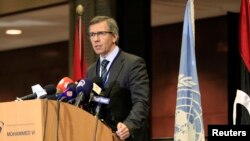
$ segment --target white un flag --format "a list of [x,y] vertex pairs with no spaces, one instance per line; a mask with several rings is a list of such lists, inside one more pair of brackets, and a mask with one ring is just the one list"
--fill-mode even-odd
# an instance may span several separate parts
[[201,102],[201,97],[200,93],[198,80],[196,67],[195,50],[194,22],[194,15],[193,0],[188,0],[186,7],[184,19],[183,31],[182,40],[181,53],[179,73],[178,81],[177,96],[175,116],[175,126],[174,141],[205,141],[204,131],[203,124],[203,120]]

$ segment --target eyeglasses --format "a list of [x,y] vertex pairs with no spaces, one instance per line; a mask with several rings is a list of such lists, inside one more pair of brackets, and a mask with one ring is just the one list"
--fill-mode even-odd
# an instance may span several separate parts
[[95,37],[96,35],[101,38],[105,36],[107,33],[111,34],[114,32],[106,31],[101,31],[97,32],[92,32],[88,34],[89,38],[91,38],[91,39]]

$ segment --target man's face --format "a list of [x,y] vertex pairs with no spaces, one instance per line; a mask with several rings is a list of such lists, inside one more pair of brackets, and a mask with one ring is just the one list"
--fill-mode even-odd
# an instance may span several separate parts
[[106,21],[105,21],[98,23],[94,24],[89,27],[89,33],[93,35],[89,37],[93,48],[96,54],[100,55],[104,57],[112,51],[115,47],[115,43],[117,39],[117,36],[116,36],[110,32]]

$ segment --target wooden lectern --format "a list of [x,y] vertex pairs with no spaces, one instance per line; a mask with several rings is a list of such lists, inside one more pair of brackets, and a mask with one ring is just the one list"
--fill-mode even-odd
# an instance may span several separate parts
[[73,105],[61,102],[49,100],[28,100],[24,101],[6,102],[0,103],[0,141],[120,141],[116,135],[108,127],[95,117],[87,112]]

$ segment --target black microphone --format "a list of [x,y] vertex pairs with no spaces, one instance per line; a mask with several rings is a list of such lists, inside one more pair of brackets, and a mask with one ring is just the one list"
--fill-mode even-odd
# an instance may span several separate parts
[[100,114],[99,116],[101,109],[102,105],[105,104],[105,105],[109,104],[110,100],[109,98],[102,96],[93,96],[91,100],[92,101],[97,103],[97,105],[95,111],[95,116],[98,118],[100,118]]
[[18,98],[17,99],[17,100],[21,99],[19,100],[25,100],[38,98],[42,97],[41,98],[47,95],[48,94],[53,94],[54,92],[54,90],[53,85],[48,85],[44,88],[43,88],[38,84],[31,87],[35,89],[35,92],[31,94]]
[[[94,113],[93,111],[91,112],[96,114],[94,115],[100,119],[99,114],[101,110],[102,104],[107,104],[109,103],[109,99],[105,97],[102,96],[105,96],[105,92],[103,90],[103,79],[100,77],[96,77],[92,79],[94,80],[92,81],[94,81],[96,85],[92,87],[94,88],[93,89],[90,95],[89,103],[94,102],[95,104],[92,103],[92,107],[95,107],[94,111],[95,111]],[[95,105],[97,106],[94,106]]]
[[91,93],[90,91],[90,95],[88,103],[88,109],[91,114],[95,115],[97,106],[98,103],[92,101],[92,100],[95,95],[97,96],[101,94],[103,85],[103,81],[101,77],[96,77],[92,79],[94,83],[93,82],[93,87]]
[[93,86],[92,90],[90,94],[89,103],[90,103],[93,96],[96,95],[100,95],[103,87],[103,81],[101,77],[96,77],[94,78],[93,79]]
[[105,105],[109,104],[110,100],[111,99],[103,96],[94,96],[92,97],[91,97],[90,101],[97,103],[97,105],[95,111],[95,116],[99,118],[100,118],[99,114],[100,114],[102,104],[106,104]]
[[93,88],[93,84],[91,80],[85,79],[81,79],[83,80],[80,80],[76,88],[76,91],[78,95],[77,96],[75,99],[75,101],[74,105],[78,107],[79,106],[88,98],[90,93]]
[[44,89],[47,93],[47,95],[44,95],[39,97],[40,99],[44,99],[48,96],[53,95],[55,94],[57,90],[55,85],[53,84],[49,84],[45,86],[44,85]]

